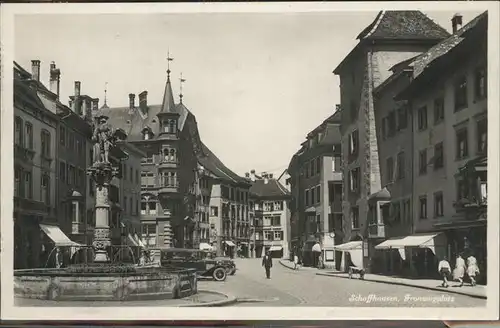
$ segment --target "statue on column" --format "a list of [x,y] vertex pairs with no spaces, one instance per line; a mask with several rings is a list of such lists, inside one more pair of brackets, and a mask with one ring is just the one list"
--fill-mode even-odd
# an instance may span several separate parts
[[94,148],[94,163],[104,163],[109,164],[109,151],[114,141],[114,135],[113,130],[111,126],[108,122],[108,116],[102,115],[98,117],[97,116],[92,139],[95,143]]

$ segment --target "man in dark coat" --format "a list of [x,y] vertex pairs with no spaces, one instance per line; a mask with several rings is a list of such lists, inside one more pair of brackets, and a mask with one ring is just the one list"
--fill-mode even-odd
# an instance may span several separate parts
[[262,266],[265,267],[266,275],[267,279],[270,279],[270,272],[272,265],[272,260],[269,250],[263,258],[262,262]]

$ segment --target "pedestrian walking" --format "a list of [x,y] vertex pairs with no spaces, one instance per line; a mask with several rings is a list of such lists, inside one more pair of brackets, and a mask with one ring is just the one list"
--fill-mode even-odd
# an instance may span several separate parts
[[446,257],[444,257],[443,260],[440,261],[438,265],[438,271],[442,278],[442,287],[448,288],[448,276],[449,276],[451,272],[451,268],[449,262],[448,262]]
[[272,260],[271,255],[269,251],[267,251],[265,256],[263,258],[262,262],[262,266],[265,268],[266,276],[267,279],[270,279],[270,271],[272,267]]
[[471,286],[475,286],[476,284],[476,275],[478,275],[480,273],[476,258],[472,255],[470,255],[467,259],[467,275],[469,276],[470,280]]
[[460,253],[457,257],[455,265],[455,268],[453,272],[453,279],[460,282],[460,285],[458,286],[462,287],[463,285],[463,280],[466,269],[466,266],[465,261],[462,257]]

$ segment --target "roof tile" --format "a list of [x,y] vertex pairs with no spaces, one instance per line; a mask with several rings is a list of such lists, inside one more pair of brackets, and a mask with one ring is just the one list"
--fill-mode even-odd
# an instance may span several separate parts
[[411,40],[437,40],[447,38],[450,34],[442,27],[436,23],[420,11],[380,11],[375,20],[358,35],[357,39],[385,39],[400,40],[404,39]]
[[250,189],[250,193],[254,194],[259,197],[281,197],[279,196],[286,197],[290,195],[287,189],[283,186],[282,186],[280,182],[274,179],[268,179],[266,184],[265,179],[254,180]]

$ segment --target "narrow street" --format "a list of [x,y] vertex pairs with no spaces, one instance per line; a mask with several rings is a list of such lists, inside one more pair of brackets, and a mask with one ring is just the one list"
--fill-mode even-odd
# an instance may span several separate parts
[[[329,277],[316,275],[314,271],[306,270],[293,271],[282,266],[277,259],[274,260],[270,280],[266,279],[264,270],[261,266],[260,259],[235,259],[238,269],[236,276],[231,276],[224,282],[203,281],[199,283],[199,289],[209,289],[231,294],[241,300],[233,306],[326,306],[330,307],[345,306],[367,306],[382,307],[386,306],[401,307],[479,307],[486,306],[486,301],[466,296],[395,285],[384,284],[358,280]],[[363,298],[373,295],[377,298],[368,303]],[[428,298],[445,300],[440,302],[430,302]],[[405,301],[406,296],[411,296],[411,300]],[[426,301],[421,300],[426,297]]]

